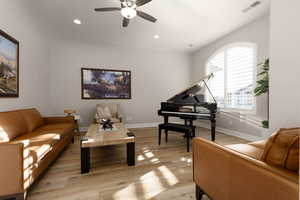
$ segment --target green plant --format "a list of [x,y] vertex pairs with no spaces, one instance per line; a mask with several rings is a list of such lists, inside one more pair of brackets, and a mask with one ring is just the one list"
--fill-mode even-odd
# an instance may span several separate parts
[[255,96],[259,96],[261,95],[269,92],[269,59],[266,59],[264,62],[259,64],[258,66],[261,67],[261,72],[257,75],[259,79],[257,82],[257,86],[254,90],[254,92]]
[[[258,65],[261,69],[261,72],[257,74],[258,79],[256,88],[254,90],[254,94],[255,96],[259,96],[266,93],[270,94],[269,93],[269,59],[266,59],[266,60]],[[262,120],[262,127],[265,128],[269,128],[269,122],[268,120],[264,120],[263,122]],[[269,114],[269,109],[268,112]],[[268,96],[269,99],[269,95]]]
[[263,122],[262,120],[262,127],[265,128],[269,128],[269,121],[268,120],[264,120]]

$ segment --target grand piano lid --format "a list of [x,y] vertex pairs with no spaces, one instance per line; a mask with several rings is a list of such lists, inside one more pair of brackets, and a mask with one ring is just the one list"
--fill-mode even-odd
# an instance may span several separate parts
[[208,86],[208,81],[212,79],[214,76],[213,72],[212,74],[209,75],[200,80],[193,85],[193,86],[186,89],[167,100],[167,102],[172,103],[185,103],[189,104],[194,103],[205,103],[203,102],[212,103],[217,103],[211,91]]

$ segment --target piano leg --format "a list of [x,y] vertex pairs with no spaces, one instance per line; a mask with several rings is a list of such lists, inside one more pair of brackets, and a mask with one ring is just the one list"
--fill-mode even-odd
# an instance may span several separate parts
[[159,146],[161,143],[161,131],[162,133],[160,126],[159,129],[159,134],[158,138],[159,142]]
[[190,140],[191,136],[191,132],[189,131],[185,134],[187,134],[187,138],[186,136],[187,142],[187,152],[189,152]]
[[[165,130],[165,138],[167,144],[168,141],[168,130]],[[164,123],[167,124],[169,122],[168,117],[169,116],[164,116]]]
[[215,135],[216,125],[216,121],[217,120],[213,119],[211,121],[211,140],[214,141],[215,141]]
[[[191,137],[195,137],[195,129],[193,129],[193,133],[192,133]],[[193,127],[193,120],[190,120],[190,126]]]
[[167,144],[168,142],[168,130],[165,130],[165,138]]
[[193,129],[193,139],[195,136],[196,128],[194,126]]
[[168,122],[168,116],[164,116],[164,123],[167,124]]

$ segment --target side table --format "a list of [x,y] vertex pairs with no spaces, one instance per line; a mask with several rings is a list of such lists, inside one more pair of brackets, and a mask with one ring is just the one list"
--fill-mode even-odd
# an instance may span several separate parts
[[75,122],[76,126],[76,130],[79,136],[80,134],[79,123],[80,119],[80,115],[75,115],[77,114],[73,115],[74,117]]

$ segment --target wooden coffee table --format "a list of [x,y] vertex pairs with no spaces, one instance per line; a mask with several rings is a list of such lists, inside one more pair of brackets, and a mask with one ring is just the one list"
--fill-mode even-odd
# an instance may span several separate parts
[[90,148],[94,148],[106,146],[125,144],[127,144],[127,160],[128,166],[135,166],[135,138],[134,134],[129,132],[122,123],[115,123],[113,130],[103,130],[100,125],[94,124],[90,125],[86,135],[81,138],[81,174],[89,173],[91,164],[90,163]]

